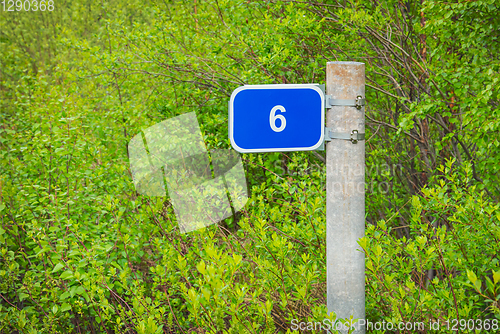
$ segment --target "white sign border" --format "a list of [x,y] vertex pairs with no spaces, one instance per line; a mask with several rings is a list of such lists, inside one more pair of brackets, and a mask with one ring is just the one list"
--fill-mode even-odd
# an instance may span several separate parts
[[[325,95],[324,93],[317,84],[268,84],[264,85],[246,85],[238,87],[232,92],[229,103],[229,136],[232,148],[241,153],[251,153],[274,152],[306,151],[312,151],[318,149],[324,142],[325,106]],[[233,131],[234,126],[233,124],[234,118],[233,111],[234,99],[239,92],[250,89],[305,89],[303,88],[312,89],[319,93],[321,100],[321,119],[322,129],[319,141],[314,145],[309,147],[287,148],[274,148],[252,149],[245,149],[240,147],[235,143]]]

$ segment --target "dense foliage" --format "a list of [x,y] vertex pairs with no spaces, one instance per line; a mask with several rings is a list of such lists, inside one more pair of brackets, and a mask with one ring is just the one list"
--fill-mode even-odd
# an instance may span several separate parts
[[359,241],[366,253],[367,318],[371,321],[409,322],[460,319],[500,319],[500,186],[500,84],[500,30],[499,3],[494,0],[462,1],[242,1],[238,0],[176,1],[58,1],[53,12],[0,12],[0,333],[284,333],[290,330],[292,320],[321,321],[329,316],[325,306],[325,191],[324,154],[315,152],[243,154],[250,196],[244,211],[220,223],[189,234],[180,234],[169,199],[138,195],[132,183],[126,145],[140,130],[171,117],[195,110],[208,148],[230,148],[227,131],[227,99],[233,89],[242,84],[289,83],[324,83],[327,60],[357,60],[367,64],[367,220],[366,237]]

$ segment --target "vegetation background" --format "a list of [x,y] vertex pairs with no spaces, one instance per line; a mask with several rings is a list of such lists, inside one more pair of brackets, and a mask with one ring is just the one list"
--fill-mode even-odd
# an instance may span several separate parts
[[0,11],[0,333],[289,333],[292,319],[318,322],[329,316],[325,306],[325,189],[324,154],[316,152],[242,154],[251,198],[245,209],[235,217],[191,234],[180,234],[169,199],[137,195],[132,182],[127,155],[127,142],[143,128],[186,112],[196,111],[208,149],[230,147],[227,131],[227,101],[232,90],[241,84],[324,83],[326,62],[336,60],[365,62],[367,73],[367,195],[366,237],[359,242],[366,253],[366,308],[368,321],[405,322],[467,319],[500,320],[500,150],[500,58],[500,3],[495,0],[420,0],[257,1],[251,0],[137,1],[56,0],[51,11]]

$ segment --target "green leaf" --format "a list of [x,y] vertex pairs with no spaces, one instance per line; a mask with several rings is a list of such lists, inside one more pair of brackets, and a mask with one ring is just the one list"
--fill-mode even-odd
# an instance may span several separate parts
[[202,261],[198,263],[196,267],[197,267],[198,271],[203,274],[207,273],[206,272],[206,266],[204,261],[202,259]]
[[90,300],[90,299],[88,294],[85,290],[81,295],[82,295],[89,304]]
[[475,285],[476,280],[477,282],[477,277],[475,273],[467,269],[467,275],[470,281]]
[[481,284],[482,286],[481,280],[476,280],[474,283],[474,285],[478,291],[481,291]]
[[[305,298],[307,290],[307,288],[305,287],[299,287],[301,288],[297,288],[297,290],[299,294],[302,298]],[[267,306],[267,301],[266,304]]]
[[56,265],[52,271],[52,273],[56,272],[63,268],[64,267],[64,263],[61,263],[61,262],[57,264]]
[[374,270],[372,261],[368,260],[367,259],[366,266],[367,268],[373,272]]
[[28,297],[29,297],[29,294],[24,293],[20,293],[18,294],[20,301],[22,301]]
[[[273,304],[271,300],[267,300],[265,303],[266,313],[269,314],[270,314],[270,313],[272,309]],[[305,293],[304,291],[304,295],[305,297]],[[300,291],[299,292],[300,294]],[[302,293],[301,294],[302,296]]]
[[73,297],[76,293],[76,291],[78,287],[76,286],[72,286],[70,289],[70,296]]
[[73,277],[73,272],[70,270],[66,270],[68,271],[65,271],[61,274],[59,278],[62,279],[74,278]]
[[76,294],[82,295],[85,291],[84,287],[82,286],[78,286],[75,291]]
[[365,250],[366,250],[368,242],[368,238],[364,237],[363,237],[359,239],[358,244]]
[[65,292],[59,296],[60,300],[64,300],[70,296],[70,292],[68,291]]
[[500,280],[500,270],[496,272],[494,271],[493,270],[493,275],[494,283],[497,284]]
[[243,257],[241,255],[237,254],[233,254],[233,258],[235,263],[235,265],[237,265],[241,262]]
[[61,307],[61,312],[65,312],[69,310],[71,310],[71,306],[67,303],[63,303]]

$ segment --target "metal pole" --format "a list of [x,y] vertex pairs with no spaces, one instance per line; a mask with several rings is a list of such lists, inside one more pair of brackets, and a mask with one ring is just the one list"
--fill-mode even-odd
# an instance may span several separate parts
[[[337,319],[344,318],[363,319],[363,325],[365,317],[365,267],[364,254],[357,242],[364,235],[365,227],[365,140],[359,141],[355,144],[349,140],[339,139],[332,139],[326,146],[326,155],[327,229],[326,233],[327,245],[327,303],[328,311],[336,313]],[[359,96],[365,97],[365,63],[351,62],[328,62],[326,70],[326,93],[334,99],[354,100]],[[351,133],[354,129],[361,133],[365,133],[364,106],[360,109],[350,106],[333,106],[326,112],[326,123],[332,132],[343,133]],[[357,323],[355,333],[365,333],[365,327]],[[340,333],[348,333],[344,330]]]

